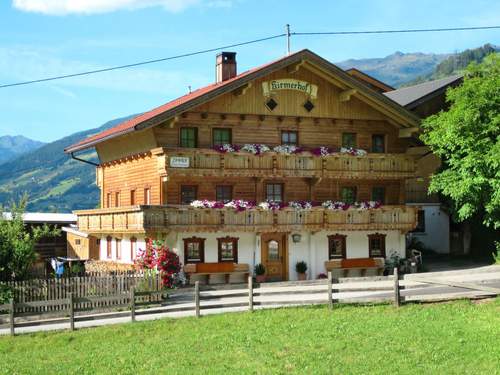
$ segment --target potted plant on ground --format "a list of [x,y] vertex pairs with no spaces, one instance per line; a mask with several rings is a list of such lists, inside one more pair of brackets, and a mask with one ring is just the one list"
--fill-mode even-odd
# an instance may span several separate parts
[[263,264],[259,263],[260,264],[255,265],[254,271],[256,280],[256,282],[261,283],[265,282],[266,278],[265,273],[265,268]]
[[308,266],[307,268],[307,263],[303,261],[299,261],[301,262],[297,262],[295,267],[298,275],[298,280],[305,280],[307,279],[307,275],[306,273]]

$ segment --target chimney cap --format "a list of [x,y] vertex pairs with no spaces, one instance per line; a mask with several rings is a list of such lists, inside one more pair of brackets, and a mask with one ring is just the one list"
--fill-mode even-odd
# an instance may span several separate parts
[[217,60],[221,60],[226,62],[230,62],[235,61],[236,56],[236,52],[228,52],[224,51],[219,53],[216,55]]

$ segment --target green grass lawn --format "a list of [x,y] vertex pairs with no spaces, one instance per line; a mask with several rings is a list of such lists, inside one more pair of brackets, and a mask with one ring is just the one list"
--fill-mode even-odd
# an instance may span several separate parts
[[170,319],[79,330],[74,332],[43,333],[0,338],[0,373],[5,374],[134,374],[145,373],[168,374],[371,374],[379,373],[432,374],[500,374],[500,299],[485,303],[475,303],[464,301],[442,304],[406,305],[399,309],[387,305],[369,306],[343,306],[330,311],[324,306],[282,309],[208,316],[197,318]]

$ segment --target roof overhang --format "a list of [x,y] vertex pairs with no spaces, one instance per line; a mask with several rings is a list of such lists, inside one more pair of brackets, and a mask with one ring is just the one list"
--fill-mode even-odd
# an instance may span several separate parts
[[[101,137],[80,142],[65,149],[65,153],[72,153],[93,147],[102,142],[113,138],[158,125],[183,113],[229,92],[242,88],[250,82],[274,72],[295,64],[307,65],[316,69],[327,75],[339,85],[347,89],[352,88],[356,89],[356,96],[369,104],[374,105],[384,113],[392,122],[404,127],[414,127],[419,125],[420,119],[407,109],[376,91],[371,89],[335,65],[309,50],[305,49],[285,57],[259,68],[245,72],[234,78],[208,91],[160,113],[151,116],[129,128],[123,129]],[[149,113],[145,113],[137,117],[143,116]]]

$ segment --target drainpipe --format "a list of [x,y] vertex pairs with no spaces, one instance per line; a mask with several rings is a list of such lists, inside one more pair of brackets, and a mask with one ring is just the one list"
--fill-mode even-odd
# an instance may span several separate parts
[[74,152],[71,152],[70,154],[72,159],[85,163],[98,167],[100,165],[94,162],[79,158],[74,155]]

